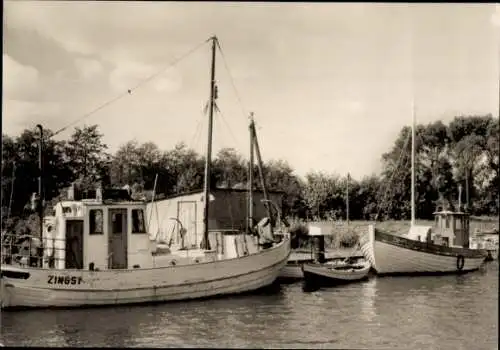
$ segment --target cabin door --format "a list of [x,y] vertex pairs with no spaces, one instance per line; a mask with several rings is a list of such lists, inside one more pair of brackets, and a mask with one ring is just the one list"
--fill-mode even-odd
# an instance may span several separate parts
[[[199,243],[197,239],[197,231],[196,218],[197,220],[196,211],[196,201],[179,201],[177,211],[178,209],[177,217],[180,222],[182,226],[186,231],[184,239],[184,246],[189,247],[192,245],[196,245]],[[180,234],[181,225],[178,225],[177,232],[178,232],[179,242],[182,242],[182,238]]]
[[65,269],[83,269],[83,220],[67,220],[66,223],[65,260]]
[[109,268],[114,269],[125,269],[128,267],[127,260],[128,251],[127,240],[128,225],[127,224],[127,209],[110,209],[109,212],[108,249],[109,257]]

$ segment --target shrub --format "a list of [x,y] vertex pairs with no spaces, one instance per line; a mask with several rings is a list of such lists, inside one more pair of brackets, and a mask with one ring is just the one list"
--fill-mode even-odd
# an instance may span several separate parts
[[308,228],[307,224],[301,221],[295,221],[290,224],[291,247],[292,249],[296,249],[300,247],[303,247],[308,245]]

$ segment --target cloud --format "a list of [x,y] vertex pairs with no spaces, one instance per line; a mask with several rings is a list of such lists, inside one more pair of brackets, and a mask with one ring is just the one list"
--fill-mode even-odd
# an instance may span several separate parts
[[364,111],[364,105],[361,101],[357,100],[352,100],[348,102],[347,106],[347,110],[352,114],[356,114],[360,113]]
[[[262,48],[273,51],[275,44],[268,34],[282,27],[290,25],[290,20],[301,23],[301,19],[289,16],[302,10],[292,5],[209,3],[182,3],[100,2],[8,2],[5,6],[5,19],[7,27],[19,29],[34,29],[43,36],[57,42],[66,50],[74,53],[86,55],[97,55],[110,62],[115,63],[124,59],[138,61],[147,61],[164,62],[185,52],[198,42],[208,38],[211,34],[218,34],[225,46],[233,47],[232,52],[241,51],[250,46],[254,49]],[[192,25],[196,23],[204,25]]]
[[12,135],[17,135],[30,125],[35,125],[40,122],[44,125],[50,125],[52,120],[53,121],[57,120],[61,112],[61,108],[60,104],[52,102],[36,102],[11,99],[4,99],[2,106],[2,132]]
[[[128,61],[119,63],[111,73],[109,78],[111,87],[117,91],[123,91],[134,88],[139,84],[143,82],[150,77],[159,72],[159,68],[137,62]],[[167,92],[174,92],[179,90],[182,84],[182,78],[179,72],[174,69],[170,69],[165,72],[161,73],[157,76],[155,76],[149,85],[156,91]]]
[[[171,4],[168,8],[174,11],[165,11],[165,4],[118,3],[92,2],[8,2],[5,6],[6,25],[13,28],[35,29],[43,36],[57,42],[68,51],[73,53],[87,55],[97,54],[112,61],[116,51],[126,51],[127,56],[136,57],[143,57],[150,49],[159,52],[165,51],[165,47],[158,44],[162,38],[171,33],[173,28],[181,26],[184,20],[183,16],[177,16],[186,4],[179,5]],[[142,50],[134,50],[138,45],[142,45]]]
[[19,63],[6,54],[3,54],[3,95],[4,99],[23,99],[34,93],[37,88],[39,77],[39,73],[34,67],[23,65]]
[[491,18],[491,22],[495,28],[500,28],[500,5],[497,4],[495,7],[495,11],[492,13]]
[[75,64],[81,76],[86,80],[90,80],[102,73],[104,69],[102,63],[99,61],[94,59],[78,58],[75,60]]

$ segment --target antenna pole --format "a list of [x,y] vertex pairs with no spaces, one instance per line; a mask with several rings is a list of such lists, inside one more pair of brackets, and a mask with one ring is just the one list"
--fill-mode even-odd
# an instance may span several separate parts
[[9,201],[7,216],[7,218],[10,218],[11,210],[12,206],[14,189],[15,182],[16,164],[14,160],[13,164],[11,189]]
[[415,106],[412,100],[412,129],[411,127],[412,134],[411,139],[412,137],[411,152],[411,226],[413,227],[415,224],[415,137]]
[[252,126],[254,122],[253,119],[253,113],[251,113],[250,116],[249,135],[250,133],[250,154],[249,158],[248,179],[248,198],[249,196],[248,204],[247,233],[249,233],[253,226],[253,179],[254,171],[253,167],[254,163],[254,142],[253,131]]
[[38,205],[39,223],[39,230],[40,238],[42,238],[43,228],[43,209],[44,205],[43,186],[43,129],[42,125],[38,124],[36,126],[39,130],[39,145],[38,154],[39,168],[38,187],[38,191],[39,201]]
[[458,198],[458,210],[456,211],[460,212],[461,210],[461,199],[462,191],[462,187],[459,183],[458,190],[459,193]]
[[346,217],[347,227],[349,227],[349,193],[349,189],[350,175],[348,172],[347,176],[346,193]]

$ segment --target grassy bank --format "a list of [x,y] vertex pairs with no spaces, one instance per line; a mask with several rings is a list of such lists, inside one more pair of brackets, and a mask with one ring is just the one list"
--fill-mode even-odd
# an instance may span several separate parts
[[[349,248],[355,246],[360,236],[366,234],[369,224],[373,224],[373,221],[351,221],[348,226],[346,222],[320,221],[301,222],[298,221],[291,223],[291,233],[297,235],[298,247],[307,249],[310,247],[307,235],[309,225],[320,227],[323,232],[332,234],[325,237],[326,248],[333,249]],[[470,221],[470,233],[473,234],[477,231],[482,232],[496,230],[498,231],[499,225],[498,217],[479,217],[481,218],[472,217]],[[408,232],[411,224],[409,220],[405,221],[390,220],[390,221],[375,222],[376,227],[387,232],[400,235]],[[417,220],[416,225],[433,226],[434,222],[431,220]]]

